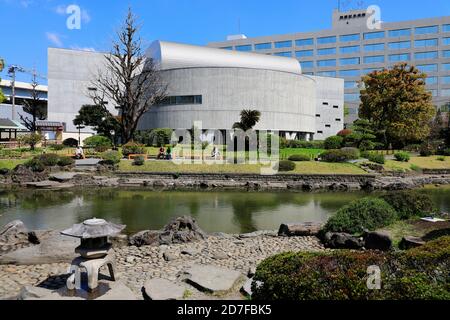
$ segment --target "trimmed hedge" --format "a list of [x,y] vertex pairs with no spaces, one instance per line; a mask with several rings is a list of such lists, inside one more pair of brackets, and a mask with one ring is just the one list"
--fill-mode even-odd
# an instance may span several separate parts
[[410,154],[407,152],[398,152],[394,154],[394,156],[397,161],[404,162],[409,162],[410,158]]
[[133,159],[133,163],[131,163],[135,166],[143,166],[145,162],[145,158],[142,156],[138,156]]
[[103,160],[100,162],[103,164],[110,165],[114,165],[120,163],[120,161],[122,158],[122,154],[118,151],[107,151],[101,154],[103,155],[101,156]]
[[384,200],[376,198],[367,197],[352,202],[348,205],[338,210],[336,214],[329,219],[323,228],[321,232],[344,232],[352,234],[362,233],[366,229],[372,231],[390,224],[394,222],[397,216],[396,210]]
[[295,170],[296,165],[295,162],[288,160],[281,160],[280,162],[279,160],[279,165],[278,170],[281,172],[286,172]]
[[340,136],[333,136],[329,137],[325,140],[324,145],[325,149],[339,149],[341,148],[343,144],[344,138]]
[[147,153],[146,149],[144,145],[138,144],[134,142],[130,142],[122,146],[122,154],[126,157],[127,157],[131,154],[145,154]]
[[335,150],[328,150],[322,153],[320,156],[321,159],[326,162],[345,162],[350,160],[354,160],[359,158],[359,151],[355,148],[341,148],[343,149]]
[[96,135],[87,138],[83,141],[84,145],[89,148],[93,148],[98,152],[103,152],[109,149],[112,145],[112,141],[107,137],[100,135]]
[[412,217],[419,216],[421,217],[429,215],[435,211],[434,205],[433,201],[429,195],[419,193],[419,192],[410,191],[406,192],[403,191],[399,192],[394,192],[380,196],[384,200],[389,204],[396,210],[399,219],[408,219]]
[[286,148],[295,148],[314,149],[324,149],[324,141],[315,140],[315,141],[292,140],[287,140],[286,143]]
[[76,162],[72,158],[64,156],[60,156],[56,154],[50,154],[44,154],[36,156],[31,159],[24,164],[27,167],[36,172],[40,172],[44,171],[46,167],[59,166],[63,167],[72,165]]
[[[256,300],[402,300],[431,299],[446,300],[450,299],[450,278],[447,273],[450,268],[449,252],[450,248],[450,237],[446,236],[428,243],[421,247],[402,252],[354,251],[339,250],[325,253],[284,253],[270,257],[258,265],[252,286],[252,298]],[[367,285],[367,274],[368,266],[378,265],[381,269],[381,290],[370,290]],[[260,281],[262,285],[257,285],[256,281]]]
[[288,159],[288,160],[296,162],[304,162],[311,161],[311,160],[310,156],[303,154],[298,154],[294,155],[291,155]]

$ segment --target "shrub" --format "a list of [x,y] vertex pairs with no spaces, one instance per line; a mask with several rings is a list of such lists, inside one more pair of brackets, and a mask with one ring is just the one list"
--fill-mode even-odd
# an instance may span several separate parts
[[24,165],[32,170],[32,171],[37,172],[41,172],[45,170],[46,166],[40,161],[38,157],[33,157],[33,158],[27,161]]
[[60,144],[52,144],[54,145],[50,145],[49,147],[51,150],[58,151],[62,150],[66,147],[64,145]]
[[352,130],[348,129],[344,129],[340,131],[337,134],[337,136],[345,137],[352,134],[353,132]]
[[66,166],[70,166],[74,165],[75,161],[75,160],[70,157],[64,156],[60,156],[57,164],[60,166],[64,167]]
[[371,153],[367,153],[365,156],[369,161],[380,164],[385,164],[385,156],[382,154],[375,153],[373,152],[369,152]]
[[281,172],[286,172],[295,170],[296,165],[295,162],[288,160],[283,160],[279,161],[279,166],[278,170]]
[[145,161],[145,158],[142,156],[138,156],[133,159],[133,165],[136,166],[140,166],[144,165]]
[[374,150],[376,147],[376,143],[372,142],[374,141],[366,140],[364,140],[360,143],[359,148],[361,151]]
[[427,157],[433,155],[434,151],[430,145],[425,143],[426,144],[422,144],[419,151],[421,157]]
[[422,169],[418,166],[414,164],[411,164],[410,167],[411,170],[418,172],[422,172]]
[[145,146],[138,144],[134,142],[128,142],[128,143],[122,146],[122,154],[126,157],[127,157],[131,154],[145,154],[146,152]]
[[412,217],[419,216],[421,217],[426,216],[435,211],[433,202],[430,196],[422,193],[411,191],[407,192],[404,191],[400,192],[395,192],[380,196],[382,199],[386,201],[390,206],[396,210],[399,219],[408,219]]
[[409,162],[410,158],[410,154],[407,152],[398,152],[394,154],[394,156],[397,161],[404,162]]
[[387,202],[382,199],[374,198],[369,197],[357,200],[352,202],[348,205],[338,210],[336,214],[329,219],[323,229],[326,232],[334,232],[361,233],[364,229],[373,230],[386,226],[394,222],[396,215],[395,211]]
[[50,153],[48,154],[44,154],[34,157],[40,160],[44,166],[54,166],[58,165],[58,162],[60,159],[59,155]]
[[320,157],[323,161],[328,162],[346,162],[346,161],[358,159],[359,155],[359,151],[355,150],[355,148],[342,148],[344,149],[334,150],[328,150],[321,154]]
[[73,138],[69,138],[65,139],[62,143],[64,146],[71,147],[77,147],[78,145],[78,140],[77,140]]
[[294,154],[296,155],[291,155],[288,159],[288,160],[296,162],[302,162],[311,161],[311,157],[305,154]]
[[168,128],[161,128],[159,129],[155,129],[151,131],[148,137],[148,140],[147,145],[151,146],[160,147],[164,146],[171,143],[171,138],[173,130]]
[[[338,250],[331,252],[310,253],[304,252],[279,254],[268,258],[258,265],[252,286],[252,298],[256,300],[391,300],[435,299],[440,300],[450,300],[450,293],[448,289],[449,279],[445,275],[450,266],[448,255],[450,244],[450,237],[443,237],[416,248],[403,252],[351,251]],[[367,273],[368,267],[373,265],[380,266],[382,290],[370,290],[367,285]]]
[[110,148],[112,144],[111,140],[107,137],[100,135],[94,135],[96,136],[89,137],[87,138],[83,141],[85,146],[89,148],[93,148],[98,152],[103,152]]
[[342,146],[344,140],[342,137],[338,136],[333,136],[329,137],[325,140],[324,145],[325,149],[340,149]]
[[446,148],[448,149],[444,149],[443,152],[442,152],[444,156],[450,156],[450,148]]
[[440,156],[436,158],[438,159],[436,160],[444,162],[446,159],[446,157],[444,156]]
[[101,156],[103,160],[103,164],[118,164],[120,161],[122,157],[122,155],[120,152],[116,151],[105,151],[107,152],[103,152]]

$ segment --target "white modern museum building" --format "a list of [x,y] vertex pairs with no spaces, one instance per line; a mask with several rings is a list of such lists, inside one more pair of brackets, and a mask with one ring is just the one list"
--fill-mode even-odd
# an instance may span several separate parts
[[[195,122],[201,121],[203,129],[216,130],[229,130],[238,120],[242,109],[260,110],[262,118],[254,129],[259,130],[277,131],[289,139],[321,140],[342,130],[344,125],[344,79],[312,76],[303,74],[300,64],[296,59],[255,53],[241,52],[161,41],[155,41],[146,53],[149,58],[153,58],[161,70],[163,80],[168,86],[166,99],[158,105],[153,106],[143,117],[139,125],[140,130],[159,128],[184,129],[191,129]],[[81,107],[92,102],[89,95],[95,75],[103,69],[105,60],[104,53],[48,48],[48,120],[63,122],[65,129],[64,138],[78,137],[78,131],[72,122]],[[114,103],[109,101],[107,105],[111,112],[117,113]],[[91,131],[86,127],[82,135],[92,135]]]

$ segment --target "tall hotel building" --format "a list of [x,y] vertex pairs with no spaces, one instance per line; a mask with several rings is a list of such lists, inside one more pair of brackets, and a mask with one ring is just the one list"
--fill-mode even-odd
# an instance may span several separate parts
[[377,70],[390,67],[398,62],[407,62],[414,65],[427,74],[427,86],[433,96],[433,100],[436,107],[441,108],[450,102],[450,16],[398,22],[381,23],[381,29],[372,30],[367,27],[368,15],[365,10],[354,10],[346,12],[334,10],[331,29],[314,32],[310,32],[248,38],[243,35],[228,37],[227,41],[210,43],[211,47],[240,51],[249,51],[278,56],[294,57],[298,59],[302,65],[303,74],[310,75],[343,78],[345,82],[345,103],[349,110],[349,114],[346,119],[347,124],[357,119],[359,103],[359,86],[358,82],[364,74]]

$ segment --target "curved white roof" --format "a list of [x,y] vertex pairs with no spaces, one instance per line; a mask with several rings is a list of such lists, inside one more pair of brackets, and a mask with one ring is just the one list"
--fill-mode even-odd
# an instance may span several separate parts
[[147,52],[147,56],[153,58],[159,65],[162,70],[198,67],[230,67],[243,68],[262,69],[287,72],[299,74],[302,74],[300,63],[294,58],[283,57],[261,54],[235,51],[183,44],[171,42],[159,41],[154,41]]

